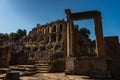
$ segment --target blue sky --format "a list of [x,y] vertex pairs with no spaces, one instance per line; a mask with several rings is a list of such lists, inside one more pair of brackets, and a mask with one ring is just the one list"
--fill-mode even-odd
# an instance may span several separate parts
[[[25,29],[29,32],[32,28],[36,26],[36,24],[44,24],[49,22],[54,21],[58,19],[63,19],[63,17],[66,21],[66,15],[64,12],[64,10],[68,8],[71,9],[72,12],[80,12],[90,10],[98,10],[102,12],[102,16],[103,30],[104,36],[112,36],[116,35],[120,37],[120,14],[120,0],[0,0],[0,33],[8,33],[17,31],[18,28]],[[86,27],[91,30],[91,38],[95,39],[94,38],[94,25],[92,20],[85,20],[77,22],[74,23],[79,24],[80,27]]]

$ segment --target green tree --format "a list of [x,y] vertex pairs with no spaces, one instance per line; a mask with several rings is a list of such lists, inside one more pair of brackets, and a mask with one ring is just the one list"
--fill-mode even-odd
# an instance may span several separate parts
[[14,40],[18,40],[19,38],[19,34],[14,32],[10,33],[9,39]]
[[19,38],[21,38],[26,35],[27,31],[24,29],[25,30],[19,29],[18,28],[17,32],[19,36]]
[[0,33],[0,41],[4,41],[9,39],[9,34],[5,33],[6,34]]
[[82,28],[81,28],[77,31],[85,38],[89,38],[90,34],[90,30],[84,27]]
[[2,33],[0,33],[0,41],[3,41],[4,39],[3,40],[4,34]]
[[4,35],[4,40],[9,40],[9,35],[10,34],[6,33]]
[[79,25],[74,25],[74,28],[73,28],[75,31],[79,29]]

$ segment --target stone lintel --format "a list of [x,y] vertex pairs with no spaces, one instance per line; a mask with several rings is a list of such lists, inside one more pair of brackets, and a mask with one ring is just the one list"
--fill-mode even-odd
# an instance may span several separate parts
[[96,10],[92,11],[81,12],[75,13],[71,13],[69,17],[71,18],[69,19],[78,20],[91,19],[101,15],[101,12],[100,12]]

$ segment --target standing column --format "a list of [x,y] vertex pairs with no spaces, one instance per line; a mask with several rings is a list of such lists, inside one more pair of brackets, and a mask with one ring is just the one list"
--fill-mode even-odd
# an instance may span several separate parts
[[68,26],[69,30],[68,33],[69,31],[68,35],[69,33],[69,39],[68,37],[69,41],[69,57],[73,57],[73,53],[72,50],[73,52],[72,48],[73,50],[72,45],[72,38],[73,34],[72,33],[73,29],[72,31],[73,25],[72,24],[72,20],[70,20],[69,23],[69,28]]
[[59,36],[57,32],[56,34],[56,44],[58,41]]
[[51,36],[49,34],[49,44],[51,41]]
[[70,31],[69,26],[69,22],[67,22],[67,57],[70,57],[70,42],[69,37],[70,33],[69,35]]
[[65,73],[68,74],[75,74],[75,67],[74,69],[75,63],[74,65],[75,58],[73,57],[72,46],[72,26],[73,28],[72,24],[72,20],[70,18],[71,13],[70,9],[69,9],[65,10],[65,11],[67,15],[67,53],[66,64],[66,68]]
[[70,18],[71,12],[68,8],[68,10],[65,10],[65,11],[67,15],[67,57],[72,57],[73,56],[72,51],[72,26],[73,28],[72,23],[73,23],[71,19]]
[[105,55],[105,51],[104,40],[103,36],[102,25],[101,16],[97,16],[99,17],[95,17],[94,20],[95,27],[96,41],[96,50],[97,56],[102,57],[106,56]]

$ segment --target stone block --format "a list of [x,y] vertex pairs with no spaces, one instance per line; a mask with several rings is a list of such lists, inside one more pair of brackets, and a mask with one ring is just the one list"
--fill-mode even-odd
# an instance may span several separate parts
[[90,73],[90,77],[97,79],[110,79],[111,78],[111,74],[110,71],[91,71]]
[[70,57],[66,58],[66,68],[65,73],[68,74],[75,74],[75,70],[74,72],[75,68],[74,70],[75,66],[74,64],[75,60],[75,57]]
[[8,72],[6,75],[5,80],[20,80],[20,73],[18,72]]

